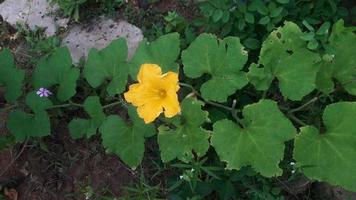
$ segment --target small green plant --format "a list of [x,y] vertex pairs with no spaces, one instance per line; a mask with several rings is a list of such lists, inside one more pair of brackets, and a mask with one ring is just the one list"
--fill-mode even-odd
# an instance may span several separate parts
[[[237,36],[242,40],[244,45],[250,49],[256,49],[260,48],[261,43],[268,33],[280,25],[286,20],[298,22],[305,21],[314,25],[319,25],[326,21],[330,21],[334,22],[348,14],[348,11],[344,8],[340,6],[340,1],[337,0],[329,1],[324,0],[320,1],[306,1],[284,0],[270,0],[266,1],[258,0],[247,1],[237,0],[209,0],[205,1],[196,1],[204,18],[196,20],[195,25],[204,28],[205,31],[210,32],[217,33],[222,36],[232,35]],[[309,46],[314,47],[317,45],[314,40]]]
[[17,36],[25,39],[28,48],[26,53],[30,59],[30,64],[35,63],[37,62],[39,57],[44,56],[46,56],[52,54],[55,50],[55,49],[59,47],[61,43],[60,39],[56,36],[52,36],[48,37],[45,34],[45,30],[40,28],[37,28],[33,30],[31,30],[23,24],[17,24]]
[[[112,13],[115,9],[123,4],[124,4],[124,0],[49,0],[53,3],[57,3],[63,12],[63,14],[72,18],[76,21],[79,21],[81,15],[90,15],[94,13],[100,13],[98,14],[107,13]],[[89,7],[90,12],[82,14],[82,12],[88,8]],[[95,10],[91,9],[90,8],[95,6]]]
[[131,200],[140,199],[155,200],[159,200],[158,195],[159,191],[160,193],[160,189],[159,185],[155,186],[150,186],[150,185],[147,181],[141,169],[140,177],[138,183],[135,183],[131,186],[124,187],[127,194],[125,197],[121,197],[120,200]]
[[78,21],[80,16],[80,7],[88,1],[89,0],[51,0],[53,4],[54,3],[57,3],[60,7],[65,15],[71,17],[76,21]]

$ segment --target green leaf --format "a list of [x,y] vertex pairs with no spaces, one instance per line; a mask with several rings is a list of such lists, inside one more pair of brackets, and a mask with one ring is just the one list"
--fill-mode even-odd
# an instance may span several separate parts
[[317,31],[316,34],[319,35],[327,35],[330,27],[330,22],[324,22]]
[[6,90],[4,96],[7,102],[13,102],[22,95],[22,83],[24,79],[25,73],[23,70],[16,69],[15,63],[11,53],[9,49],[5,48],[0,53],[0,86],[5,86]]
[[69,131],[72,138],[77,139],[86,136],[86,138],[90,138],[92,136],[96,134],[97,130],[101,125],[104,121],[106,117],[105,113],[103,111],[102,106],[100,102],[100,98],[96,96],[91,96],[86,99],[84,103],[84,109],[88,114],[91,118],[87,120],[83,119],[73,119],[69,124]]
[[260,3],[259,4],[257,8],[257,11],[262,15],[267,15],[268,13],[268,9],[266,5],[262,2]]
[[52,102],[47,98],[45,97],[41,97],[36,94],[36,92],[30,92],[32,93],[28,93],[26,97],[26,103],[31,109],[34,113],[37,113],[42,112],[51,107],[52,106],[53,106]]
[[213,16],[212,15],[213,22],[217,22],[222,18],[223,14],[224,14],[222,10],[218,9],[216,11],[215,9]]
[[252,50],[260,48],[261,45],[259,40],[258,40],[254,38],[248,38],[243,41],[243,45],[250,49],[254,49]]
[[259,67],[259,65],[254,63],[252,63],[249,68],[249,72],[247,75],[248,78],[250,82],[254,85],[257,90],[261,90],[263,91],[268,90],[269,87],[274,78],[271,73],[266,73],[264,68]]
[[266,89],[268,84],[272,81],[271,77],[275,77],[278,79],[281,92],[283,96],[291,100],[301,100],[306,95],[315,89],[315,85],[316,75],[319,69],[319,63],[321,59],[318,53],[314,53],[306,48],[306,43],[300,37],[302,33],[298,26],[291,22],[286,22],[284,26],[272,32],[264,42],[261,49],[259,63],[264,67],[259,68],[255,65],[251,65],[250,71],[248,76],[257,89]]
[[306,33],[302,33],[300,37],[302,39],[305,41],[310,41],[314,39],[315,35],[315,33],[313,32],[310,32]]
[[221,19],[222,23],[227,23],[229,21],[230,17],[230,12],[227,10],[225,10],[223,15]]
[[264,17],[260,19],[258,23],[262,25],[266,25],[267,24],[271,21],[270,20],[269,16],[264,16]]
[[67,47],[57,48],[53,54],[48,57],[45,57],[40,60],[39,63],[35,69],[33,75],[33,84],[36,89],[43,87],[48,88],[55,85],[58,85],[57,96],[58,100],[63,101],[69,100],[73,96],[76,94],[76,82],[79,76],[80,70],[72,67],[72,59],[69,51]]
[[277,0],[278,3],[285,4],[289,3],[289,0]]
[[338,185],[352,191],[356,192],[356,164],[355,160],[356,154],[356,124],[354,120],[356,111],[356,102],[340,102],[327,106],[323,115],[323,119],[326,130],[324,133],[319,133],[318,129],[312,126],[308,126],[301,128],[301,133],[296,137],[295,141],[294,158],[297,162],[297,167],[301,169],[305,175],[311,179],[315,179],[321,181],[325,181],[335,185]]
[[149,125],[145,124],[142,119],[138,117],[136,111],[130,106],[129,111],[130,123],[125,123],[125,121],[118,116],[114,115],[109,116],[101,126],[100,131],[104,146],[108,152],[113,153],[119,156],[126,164],[132,168],[136,168],[140,164],[143,157],[145,148],[144,147],[145,137],[151,136],[155,133],[155,129],[154,125],[150,124]]
[[331,78],[333,75],[333,69],[332,60],[327,61],[323,59],[320,65],[320,69],[318,73],[317,72],[316,83],[317,89],[321,91],[326,94],[328,94],[334,91],[334,83],[332,79]]
[[274,9],[273,9],[270,14],[269,16],[273,18],[278,17],[280,14],[281,16],[282,10],[283,12],[283,7],[278,7]]
[[40,137],[50,135],[50,121],[48,116],[46,112],[39,112],[35,113],[35,115],[32,114],[28,114],[21,111],[15,111],[9,114],[8,123],[7,125],[12,135],[14,135],[16,141],[19,142],[23,142],[26,138],[33,137]]
[[247,12],[245,14],[245,19],[247,23],[253,24],[255,20],[254,17],[255,16],[251,13]]
[[84,68],[84,75],[86,79],[91,86],[95,88],[99,86],[108,79],[112,80],[107,87],[107,91],[109,95],[113,96],[113,95],[122,93],[125,89],[128,76],[127,55],[127,46],[125,38],[119,38],[113,42],[103,50],[99,51],[95,49],[91,49],[88,56],[87,62]]
[[203,103],[199,101],[190,98],[183,101],[181,105],[182,109],[182,115],[176,118],[174,123],[175,129],[170,129],[169,127],[163,126],[159,127],[158,142],[161,153],[161,158],[163,162],[168,162],[176,158],[185,162],[190,161],[193,157],[192,152],[195,152],[199,157],[204,156],[209,148],[209,143],[208,139],[210,135],[208,131],[204,130],[201,126],[208,119],[207,117],[208,113],[202,110]]
[[284,153],[285,142],[294,138],[296,131],[292,124],[283,114],[279,109],[276,102],[269,100],[261,100],[260,102],[246,106],[243,110],[244,121],[247,123],[243,129],[235,123],[226,119],[216,122],[213,127],[214,133],[212,137],[211,142],[221,160],[227,162],[227,169],[234,169],[238,170],[245,166],[250,166],[262,175],[268,177],[277,176],[282,175],[282,169],[279,168],[278,164],[283,159]]
[[163,72],[173,71],[174,72],[178,72],[178,65],[176,62],[180,53],[180,41],[178,33],[169,33],[171,34],[164,35],[160,37],[156,40],[150,43],[145,40],[141,42],[134,56],[130,62],[130,74],[133,79],[136,80],[137,75],[142,64],[157,64],[161,67]]
[[313,40],[309,41],[307,45],[308,49],[313,50],[317,49],[319,45],[318,41],[315,39],[311,39]]
[[240,43],[239,38],[233,37],[228,37],[223,40],[219,40],[214,36],[210,34],[201,34],[196,40],[192,42],[190,46],[182,53],[182,60],[184,67],[184,71],[185,75],[191,78],[197,78],[205,74],[211,74],[211,79],[202,85],[200,90],[202,95],[205,99],[221,102],[225,102],[228,96],[231,95],[243,87],[247,84],[247,79],[244,71],[242,71],[243,67],[247,60],[248,56],[244,48]]
[[350,45],[352,44],[356,44],[356,35],[351,28],[344,27],[344,22],[341,20],[334,24],[333,29],[331,35],[329,39],[329,46],[334,50],[328,54],[332,58],[328,61],[324,61],[321,65],[319,72],[318,72],[316,84],[318,89],[327,94],[333,91],[334,86],[333,79],[337,79],[347,92],[353,95],[356,95],[356,59],[355,55],[356,49],[356,45]]
[[307,22],[309,21],[303,20],[302,22],[303,24],[309,31],[314,32],[314,28]]

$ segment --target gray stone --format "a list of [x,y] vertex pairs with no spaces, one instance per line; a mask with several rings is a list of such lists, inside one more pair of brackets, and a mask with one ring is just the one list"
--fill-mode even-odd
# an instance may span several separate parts
[[102,49],[109,45],[111,41],[112,41],[120,37],[126,38],[128,46],[128,56],[130,59],[138,46],[143,37],[142,31],[135,26],[130,24],[125,21],[108,19],[103,17],[93,20],[87,24],[76,25],[70,28],[68,35],[63,39],[62,44],[69,47],[74,63],[77,64],[81,57],[87,57],[88,53],[91,48]]
[[55,35],[58,27],[66,27],[69,20],[66,18],[59,18],[52,14],[58,11],[58,6],[53,6],[49,4],[48,0],[7,0],[0,4],[0,14],[4,20],[13,25],[14,25],[18,22],[27,24],[32,30],[36,27],[46,28],[45,32],[47,36]]

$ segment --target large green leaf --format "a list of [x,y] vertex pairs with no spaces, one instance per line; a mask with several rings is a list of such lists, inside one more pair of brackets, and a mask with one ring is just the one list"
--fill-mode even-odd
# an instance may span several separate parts
[[31,92],[27,94],[26,99],[26,103],[31,109],[34,113],[38,113],[44,111],[49,108],[53,105],[51,101],[49,99],[45,97],[41,97],[34,92]]
[[10,102],[14,102],[17,98],[21,96],[22,91],[21,90],[25,74],[23,70],[16,69],[13,57],[9,49],[3,49],[0,53],[0,86],[5,86],[6,88],[5,95],[4,95],[6,100]]
[[125,38],[120,38],[114,41],[108,46],[104,49],[100,51],[95,49],[91,49],[88,56],[87,62],[84,69],[84,73],[85,77],[90,85],[95,88],[101,85],[107,79],[111,80],[107,88],[107,92],[111,95],[120,94],[125,90],[128,74],[127,57],[127,44]]
[[325,93],[331,93],[334,89],[334,85],[333,78],[339,81],[346,91],[353,95],[356,95],[356,59],[355,55],[356,49],[356,36],[354,28],[344,28],[344,22],[341,20],[334,24],[332,33],[329,39],[329,44],[330,52],[324,56],[324,59],[317,77],[317,88]]
[[274,78],[278,79],[281,92],[283,96],[293,100],[301,100],[306,95],[315,89],[315,85],[316,75],[319,69],[320,55],[311,51],[306,48],[306,42],[299,37],[303,34],[302,33],[299,27],[295,24],[291,22],[286,22],[284,26],[272,32],[264,42],[260,53],[259,62],[260,66],[255,64],[251,65],[248,75],[247,75],[251,83],[255,85],[256,89],[263,90],[267,90]]
[[21,142],[25,140],[26,138],[31,137],[40,137],[50,135],[50,123],[49,118],[46,112],[43,112],[45,111],[35,113],[35,115],[31,114],[28,114],[21,111],[15,111],[9,114],[8,123],[7,125],[10,131],[14,136],[17,142]]
[[356,102],[340,102],[327,106],[323,115],[323,120],[327,131],[320,133],[318,129],[312,126],[308,126],[301,128],[301,133],[297,136],[295,141],[294,158],[297,162],[297,167],[300,167],[303,172],[307,177],[321,181],[326,181],[332,184],[341,186],[349,190],[356,192],[356,125],[355,120],[356,106]]
[[72,68],[72,59],[69,51],[67,47],[63,47],[57,49],[53,54],[48,57],[45,57],[40,60],[37,66],[34,71],[33,76],[33,84],[36,89],[43,87],[48,88],[58,84],[57,97],[60,101],[65,101],[69,99],[76,94],[76,82],[79,76],[79,68]]
[[244,49],[240,42],[239,38],[233,37],[228,37],[223,40],[218,40],[214,35],[208,34],[201,34],[182,54],[182,59],[184,67],[184,71],[185,75],[191,78],[197,78],[205,74],[211,75],[211,79],[202,85],[200,90],[202,95],[205,99],[221,102],[225,102],[230,94],[231,95],[243,87],[248,83],[245,73],[241,71],[248,58],[247,52]]
[[69,124],[69,131],[72,138],[76,139],[81,138],[85,136],[88,138],[96,134],[97,130],[103,122],[104,121],[106,116],[102,108],[99,97],[95,96],[91,96],[86,99],[84,103],[84,109],[88,114],[90,117],[90,119],[73,119]]
[[142,64],[156,64],[160,66],[163,72],[173,71],[176,72],[178,71],[178,66],[176,62],[180,53],[180,41],[178,33],[169,33],[171,34],[164,35],[160,37],[156,40],[152,42],[148,42],[147,40],[143,40],[140,44],[134,55],[134,56],[130,62],[130,74],[132,78],[136,80],[137,74]]
[[176,158],[186,162],[192,159],[193,155],[192,152],[196,153],[196,155],[201,156],[205,155],[209,147],[209,143],[208,139],[210,135],[209,132],[201,127],[204,122],[208,119],[207,116],[209,114],[201,109],[203,103],[199,101],[191,99],[186,99],[181,103],[182,111],[182,115],[172,119],[172,123],[175,127],[174,129],[170,129],[170,128],[166,126],[162,126],[159,128],[158,141],[161,153],[161,158],[163,162],[168,162]]
[[269,100],[261,100],[260,102],[246,106],[243,110],[244,121],[245,123],[244,128],[231,121],[226,119],[216,122],[213,127],[214,133],[211,140],[212,145],[215,149],[221,160],[227,162],[227,169],[236,169],[238,170],[245,166],[250,166],[258,172],[267,177],[277,176],[282,174],[282,170],[278,166],[279,162],[283,159],[284,153],[284,142],[291,140],[295,136],[296,130],[292,124],[283,114],[279,109],[276,102]]
[[152,136],[155,132],[155,128],[153,124],[148,125],[144,123],[142,119],[138,117],[135,109],[131,107],[128,109],[131,122],[127,124],[123,119],[116,115],[112,115],[108,117],[100,127],[100,131],[104,146],[108,152],[113,153],[117,155],[128,165],[133,168],[135,168],[140,164],[144,154],[145,146],[144,147],[145,137]]

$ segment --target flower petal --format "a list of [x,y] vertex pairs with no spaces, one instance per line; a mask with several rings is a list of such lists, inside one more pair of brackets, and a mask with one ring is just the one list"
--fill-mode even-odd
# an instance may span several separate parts
[[178,91],[180,87],[179,88],[179,83],[178,74],[174,72],[169,72],[165,74],[162,77],[161,81],[165,83],[164,84],[163,86],[164,86],[166,90],[172,90],[172,89],[176,92]]
[[145,98],[143,98],[143,95],[144,91],[142,89],[144,88],[140,85],[142,84],[132,84],[131,86],[130,84],[129,91],[125,93],[124,92],[124,97],[127,102],[131,103],[135,106],[140,106],[144,104],[145,102]]
[[139,116],[145,120],[143,121],[147,124],[152,122],[161,114],[163,110],[162,105],[156,102],[150,102],[152,103],[145,104],[141,106],[138,107],[137,110]]
[[150,82],[150,81],[155,79],[159,79],[159,78],[162,74],[161,68],[158,65],[154,64],[142,64],[139,72],[137,76],[137,81],[138,79],[139,83],[145,83]]
[[170,91],[172,92],[167,93],[167,96],[164,100],[162,104],[163,104],[164,109],[164,113],[166,117],[170,118],[176,115],[181,111],[179,103],[177,93],[176,95],[175,91]]

